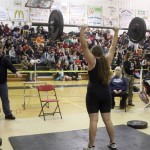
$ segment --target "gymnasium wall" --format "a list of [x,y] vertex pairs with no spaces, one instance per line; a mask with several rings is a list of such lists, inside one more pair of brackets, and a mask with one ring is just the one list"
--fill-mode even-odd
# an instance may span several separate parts
[[[56,9],[56,8],[61,10],[63,14],[65,23],[68,24],[80,24],[87,23],[91,25],[108,26],[113,26],[128,27],[128,25],[131,19],[136,16],[140,16],[140,17],[144,18],[147,24],[147,28],[150,28],[150,19],[149,0],[54,0],[54,2],[51,9]],[[32,22],[48,22],[48,18],[50,13],[50,10],[30,8],[25,7],[25,2],[26,4],[27,0],[0,0],[0,21],[11,24],[12,20],[16,22],[16,24],[19,22],[23,22],[22,25],[25,22],[31,23]],[[75,30],[79,30],[76,28],[65,28],[65,31]],[[92,16],[93,10],[95,11],[93,15]]]

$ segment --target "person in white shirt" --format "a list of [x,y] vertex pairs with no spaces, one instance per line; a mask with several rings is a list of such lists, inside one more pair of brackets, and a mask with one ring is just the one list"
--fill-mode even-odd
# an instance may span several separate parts
[[14,47],[12,47],[9,52],[9,56],[15,58],[16,56],[16,51],[15,53]]
[[16,53],[14,49],[14,47],[12,47],[9,51],[9,56],[12,63],[17,63],[18,62],[16,57]]
[[14,21],[12,21],[12,24],[10,28],[12,30],[16,27]]

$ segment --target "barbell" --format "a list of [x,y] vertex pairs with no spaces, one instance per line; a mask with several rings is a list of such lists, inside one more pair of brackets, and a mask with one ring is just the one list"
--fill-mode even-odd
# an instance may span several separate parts
[[[67,27],[81,27],[80,25],[76,25],[64,24],[64,21],[63,16],[60,10],[54,9],[56,10],[52,10],[49,17],[49,22],[47,23],[37,23],[39,22],[32,23],[32,26],[47,26],[48,28],[49,33],[51,37],[51,39],[55,40],[60,38],[63,34],[63,30],[64,26]],[[128,30],[128,35],[130,39],[133,43],[138,43],[144,39],[145,37],[146,32],[150,32],[150,30],[147,30],[146,28],[146,24],[143,18],[136,17],[131,20],[131,21],[128,28],[118,28],[121,30]],[[100,28],[109,29],[113,29],[113,27],[95,26],[87,26],[90,28]]]

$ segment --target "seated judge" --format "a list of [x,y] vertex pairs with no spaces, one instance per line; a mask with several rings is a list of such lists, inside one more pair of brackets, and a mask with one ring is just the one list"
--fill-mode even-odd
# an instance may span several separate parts
[[122,71],[121,67],[116,67],[114,72],[114,76],[111,79],[110,86],[112,97],[112,110],[115,106],[115,102],[114,97],[121,97],[120,104],[120,109],[124,109],[126,105],[126,100],[128,95],[127,92],[127,82],[126,78],[122,75]]

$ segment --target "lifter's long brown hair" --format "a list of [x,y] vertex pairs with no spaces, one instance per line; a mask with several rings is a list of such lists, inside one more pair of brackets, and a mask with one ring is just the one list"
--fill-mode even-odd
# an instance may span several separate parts
[[92,47],[91,51],[93,55],[97,58],[98,58],[99,62],[98,71],[98,77],[102,84],[104,85],[108,85],[109,83],[111,74],[110,73],[110,67],[108,62],[104,55],[103,51],[101,47],[97,45],[96,45]]

